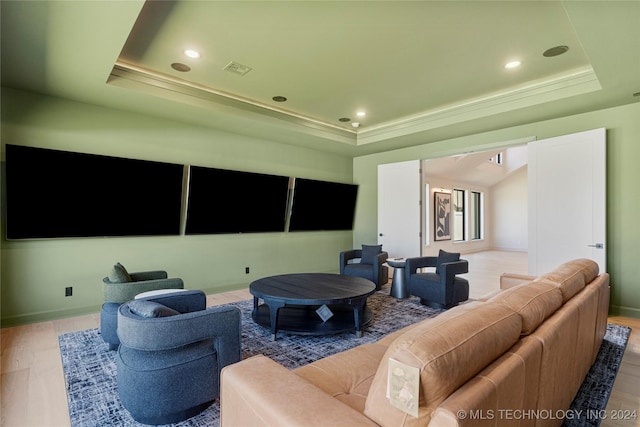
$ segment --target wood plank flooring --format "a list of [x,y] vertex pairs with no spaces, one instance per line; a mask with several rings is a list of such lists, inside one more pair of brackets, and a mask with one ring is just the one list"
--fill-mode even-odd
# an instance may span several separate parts
[[[0,378],[0,425],[10,427],[70,426],[68,413],[65,387],[57,336],[63,333],[99,327],[99,313],[88,315],[1,329],[0,343],[1,351]],[[607,409],[607,415],[622,413],[613,411],[640,411],[640,319],[621,317],[610,317],[610,322],[629,326],[633,329]],[[526,274],[527,269],[526,253],[489,251],[463,255],[470,262],[470,272],[465,277],[470,281],[470,298],[478,298],[499,289],[499,277],[503,272]],[[206,296],[209,306],[223,304],[252,298],[247,289]],[[614,420],[610,416],[600,424],[604,427],[640,427],[640,419]]]

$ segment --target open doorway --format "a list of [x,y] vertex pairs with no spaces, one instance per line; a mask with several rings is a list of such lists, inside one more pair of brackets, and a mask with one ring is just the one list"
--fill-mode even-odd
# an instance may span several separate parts
[[526,252],[528,243],[527,232],[527,145],[458,155],[422,161],[422,185],[423,189],[422,218],[422,255],[437,255],[439,249],[451,252],[469,253],[490,250],[515,251]]
[[[606,270],[606,129],[601,128],[540,140],[532,140],[525,145],[515,144],[477,154],[457,155],[437,160],[431,159],[421,162],[421,223],[419,228],[412,220],[410,225],[421,230],[420,256],[436,255],[440,249],[467,254],[493,249],[528,252],[528,274],[534,275],[542,274],[571,259],[586,258],[596,260],[601,272]],[[493,181],[489,177],[488,170],[495,171]],[[401,189],[408,187],[400,183],[395,186]],[[519,159],[511,164],[508,158]],[[379,173],[379,187],[383,184]],[[379,218],[384,217],[380,211],[379,202]]]

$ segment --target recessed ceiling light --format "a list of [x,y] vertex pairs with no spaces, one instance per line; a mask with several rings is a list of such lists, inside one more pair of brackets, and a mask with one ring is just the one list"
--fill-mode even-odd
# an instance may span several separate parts
[[184,53],[187,57],[195,59],[200,58],[200,53],[197,51],[190,49],[188,49],[184,51]]
[[344,117],[337,119],[341,122],[347,122],[351,121],[351,119],[347,117]]
[[556,46],[546,50],[543,54],[544,57],[552,57],[560,55],[565,53],[569,50],[569,46],[560,45],[562,46]]
[[516,61],[512,61],[505,64],[504,67],[506,69],[514,69],[519,67],[522,63],[521,61],[515,60]]
[[359,111],[355,114],[359,117],[363,117],[366,116],[366,112],[364,111]]
[[637,92],[632,95],[635,97],[639,97],[640,96],[640,92]]
[[274,96],[272,99],[273,101],[278,102],[286,102],[287,100],[287,98],[283,96]]
[[191,69],[188,65],[181,63],[172,63],[171,66],[174,70],[182,72],[187,72],[191,70]]

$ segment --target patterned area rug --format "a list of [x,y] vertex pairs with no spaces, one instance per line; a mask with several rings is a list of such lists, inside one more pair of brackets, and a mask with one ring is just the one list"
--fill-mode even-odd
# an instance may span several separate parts
[[[372,320],[363,330],[363,335],[359,339],[349,332],[325,336],[312,336],[290,335],[279,331],[276,342],[272,340],[270,331],[254,322],[251,317],[253,300],[242,301],[231,304],[240,308],[242,313],[242,359],[263,353],[289,369],[307,364],[326,356],[366,343],[375,342],[386,334],[423,319],[436,316],[442,311],[421,305],[417,298],[399,301],[390,297],[387,289],[375,293],[366,301],[373,314]],[[103,426],[107,425],[130,426],[140,426],[120,403],[117,391],[115,351],[110,351],[100,336],[98,328],[60,335],[59,341],[66,384],[72,426]],[[217,401],[204,412],[174,426],[219,426],[219,405]]]
[[611,393],[612,389],[628,340],[631,331],[629,327],[609,324],[603,341],[595,362],[592,366],[571,405],[571,415],[566,417],[562,427],[576,427],[599,426],[601,422],[608,414],[604,412]]
[[[362,344],[376,341],[386,334],[423,319],[436,316],[442,311],[420,305],[418,298],[398,301],[388,296],[388,291],[383,290],[371,296],[367,304],[373,312],[373,319],[364,329],[364,335],[358,339],[351,332],[328,336],[311,336],[289,335],[279,331],[277,341],[272,341],[270,331],[254,323],[251,317],[252,301],[242,301],[234,304],[242,310],[242,357],[246,358],[258,354],[263,354],[291,369]],[[131,418],[128,412],[120,403],[117,392],[115,352],[108,349],[97,328],[60,335],[59,341],[66,384],[72,426],[143,426]],[[628,328],[609,325],[607,334],[596,363],[574,403],[604,410],[629,334]],[[219,426],[219,405],[217,401],[203,413],[173,426]],[[565,424],[570,427],[579,424]]]

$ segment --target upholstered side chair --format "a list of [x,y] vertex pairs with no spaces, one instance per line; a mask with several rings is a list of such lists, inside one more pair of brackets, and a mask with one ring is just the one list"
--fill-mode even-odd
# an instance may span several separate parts
[[220,371],[226,366],[241,360],[241,315],[238,307],[228,306],[206,307],[206,295],[201,291],[183,291],[141,298],[121,304],[118,311],[118,334],[121,342],[117,354],[117,379],[120,401],[137,422],[154,425],[176,423],[192,417],[206,409],[220,394],[219,387]]
[[[419,297],[422,304],[437,308],[450,308],[469,298],[469,284],[467,280],[456,275],[468,273],[468,261],[460,258],[460,253],[452,253],[440,250],[438,257],[432,256],[408,258],[405,265],[405,279],[410,294]],[[435,271],[422,272],[417,270],[429,267],[435,267]]]
[[100,330],[102,338],[109,346],[111,350],[117,349],[119,342],[117,334],[117,311],[120,305],[125,302],[133,299],[138,294],[149,291],[163,289],[183,289],[184,285],[183,280],[179,278],[168,278],[167,271],[161,270],[129,273],[123,265],[118,262],[113,268],[108,277],[103,278],[104,303],[102,307],[100,319]]
[[340,274],[345,275],[360,277],[370,280],[376,285],[376,289],[378,290],[389,281],[389,270],[385,263],[388,257],[388,253],[382,250],[382,245],[362,245],[362,249],[353,249],[340,252]]

